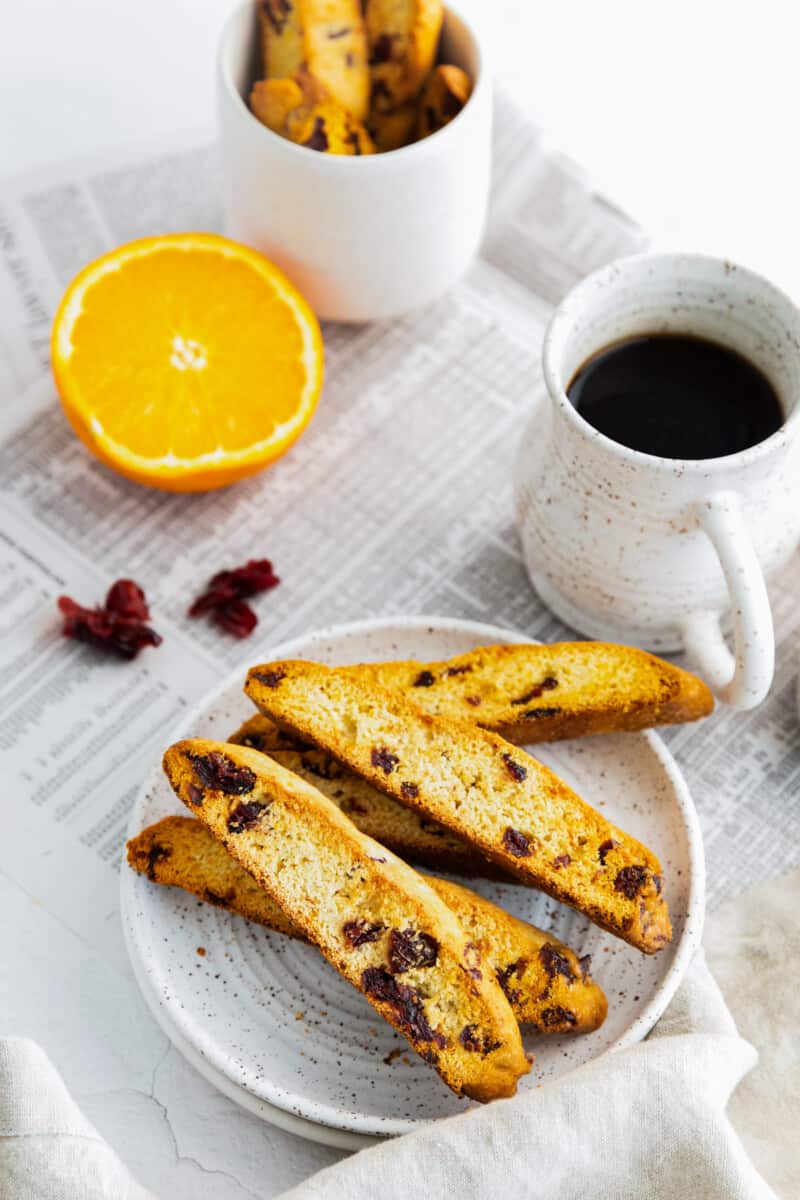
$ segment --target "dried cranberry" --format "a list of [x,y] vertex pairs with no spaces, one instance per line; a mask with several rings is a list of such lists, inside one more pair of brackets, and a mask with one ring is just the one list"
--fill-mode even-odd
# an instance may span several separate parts
[[444,672],[444,677],[450,677],[457,676],[473,672],[473,667],[470,665],[463,665],[461,666],[447,668]]
[[542,707],[536,709],[526,710],[523,714],[523,719],[534,719],[551,717],[557,715],[562,711],[560,707]]
[[113,584],[107,594],[105,604],[107,610],[117,613],[121,616],[135,621],[142,622],[149,620],[150,614],[144,591],[132,580],[120,579]]
[[371,754],[371,762],[373,766],[383,770],[385,774],[389,775],[394,771],[399,762],[399,758],[385,747],[377,747],[372,749]]
[[563,854],[554,858],[553,863],[554,868],[559,869],[569,866],[571,862],[571,856],[568,854]]
[[363,944],[376,941],[384,931],[384,926],[380,924],[371,924],[362,919],[345,922],[342,927],[343,934],[350,946],[355,948]]
[[204,798],[202,789],[193,783],[189,783],[187,787],[187,792],[188,798],[191,804],[197,807],[201,806]]
[[88,610],[65,595],[58,598],[58,607],[64,619],[62,635],[128,660],[134,659],[142,648],[148,645],[157,646],[161,644],[162,638],[144,622],[149,616],[144,592],[132,580],[119,580],[109,589],[105,606]]
[[222,753],[214,751],[206,755],[188,755],[197,776],[206,788],[219,791],[229,795],[239,795],[248,793],[254,789],[256,778],[254,772],[245,766],[239,766]]
[[504,968],[497,971],[496,974],[499,985],[509,1001],[512,1003],[518,1002],[521,994],[519,990],[511,988],[511,980],[515,978],[521,980],[528,962],[524,957],[508,965]]
[[369,61],[369,65],[374,65],[384,63],[390,60],[392,53],[392,35],[385,33],[381,33],[376,39],[374,43]]
[[571,1011],[559,1006],[553,1006],[543,1010],[540,1015],[540,1020],[544,1027],[551,1029],[555,1027],[572,1026],[577,1025],[577,1016]]
[[328,32],[327,36],[329,40],[337,40],[347,35],[352,32],[352,26],[344,26],[344,27],[334,30]]
[[529,840],[523,833],[508,826],[503,835],[502,842],[506,850],[513,856],[518,858],[530,856],[532,852]]
[[647,869],[640,865],[631,865],[620,870],[615,878],[614,885],[615,891],[620,892],[629,899],[634,899],[644,886],[647,875]]
[[521,764],[515,761],[509,753],[504,753],[502,759],[508,772],[515,781],[520,782],[524,781],[527,776],[527,769]]
[[244,638],[250,635],[258,622],[258,617],[251,607],[245,602],[240,600],[232,600],[212,610],[211,616],[214,623],[227,632],[238,638]]
[[260,672],[253,672],[253,677],[261,682],[266,686],[272,689],[276,688],[286,676],[286,672],[279,670],[274,671]]
[[558,687],[558,680],[551,676],[547,676],[539,683],[519,697],[511,701],[512,706],[521,706],[530,702],[530,700],[541,697],[544,692],[552,690]]
[[558,974],[571,981],[575,978],[570,961],[552,944],[547,943],[539,949],[538,956],[550,980],[554,979]]
[[423,1042],[432,1042],[440,1048],[447,1046],[447,1038],[432,1029],[425,1015],[421,998],[417,989],[397,982],[395,978],[383,969],[374,967],[365,969],[361,976],[362,987],[366,995],[375,1000],[389,1004],[393,1012],[397,1024],[414,1039]]
[[329,141],[326,130],[324,117],[317,117],[311,134],[309,138],[301,144],[315,151],[324,152],[328,150],[329,146]]
[[338,765],[333,759],[322,756],[312,759],[304,755],[301,758],[301,765],[307,772],[318,778],[329,780],[337,777],[338,771]]
[[401,784],[401,795],[405,798],[411,799],[419,797],[419,788],[417,784],[407,781],[403,781]]
[[403,931],[394,930],[390,932],[388,959],[389,969],[395,975],[410,969],[428,967],[436,964],[439,947],[437,941],[426,933],[409,928]]
[[429,687],[433,685],[435,681],[434,675],[428,670],[423,670],[418,674],[413,683],[412,686],[417,687]]
[[148,865],[147,868],[147,875],[150,880],[155,881],[156,875],[156,867],[157,863],[169,857],[171,852],[168,848],[158,844],[154,844],[149,848],[147,856]]
[[473,707],[481,706],[482,701],[480,696],[471,695],[469,696],[465,696],[464,698],[467,703]]
[[598,857],[601,864],[605,865],[607,854],[619,843],[610,838],[604,841],[598,848]]
[[498,1041],[491,1041],[488,1036],[482,1036],[476,1025],[466,1025],[459,1034],[459,1041],[466,1050],[486,1055],[498,1048],[502,1044]]
[[230,812],[227,822],[227,828],[232,833],[239,833],[252,828],[259,824],[260,818],[267,805],[254,801],[240,803]]
[[220,627],[238,637],[247,637],[257,625],[257,617],[249,606],[242,603],[245,599],[277,586],[279,579],[274,573],[271,562],[266,560],[251,560],[243,567],[219,572],[211,578],[205,590],[193,603],[188,611],[190,618],[210,613]]

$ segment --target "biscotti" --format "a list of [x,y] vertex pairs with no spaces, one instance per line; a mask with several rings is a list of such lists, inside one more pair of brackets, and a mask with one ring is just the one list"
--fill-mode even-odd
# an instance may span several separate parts
[[418,94],[434,63],[443,17],[442,0],[364,0],[370,81],[370,105],[372,112],[395,110]]
[[369,109],[369,75],[366,34],[359,0],[260,0],[259,14],[263,68],[266,79],[280,80],[288,78],[305,68],[325,87],[332,97],[358,121],[363,121]]
[[461,111],[471,95],[472,83],[467,73],[457,66],[441,64],[434,69],[426,82],[419,100],[416,130],[416,138],[421,139],[428,136],[449,124]]
[[[496,975],[519,1022],[533,1025],[543,1033],[584,1033],[598,1028],[605,1018],[608,1003],[601,989],[590,977],[588,960],[579,958],[563,943],[465,888],[435,877],[426,877],[426,881],[454,913],[463,931],[478,947],[484,961]],[[127,843],[127,856],[130,866],[157,883],[176,886],[208,902],[291,937],[303,938],[303,933],[200,821],[187,817],[170,816],[149,827]]]
[[164,769],[175,793],[280,906],[303,933],[436,1070],[453,1091],[484,1101],[514,1094],[519,1077],[529,1070],[516,1021],[504,994],[450,910],[417,873],[380,844],[365,836],[319,791],[266,756],[248,748],[198,739],[177,743],[164,755]]
[[663,895],[660,863],[652,853],[589,806],[553,772],[520,749],[487,730],[423,712],[400,691],[390,691],[355,675],[309,662],[285,660],[251,668],[244,690],[266,715],[305,740],[311,740],[382,791],[467,839],[476,849],[529,884],[586,914],[592,921],[649,954],[661,949],[672,936],[667,907]]
[[276,80],[271,79],[258,81],[253,86],[250,97],[251,110],[261,123],[280,136],[298,145],[326,154],[348,156],[374,154],[375,147],[364,126],[343,106],[307,71],[301,69],[291,78]]
[[[254,748],[267,750],[274,759],[315,786],[347,816],[361,832],[379,841],[407,861],[464,875],[508,880],[509,876],[462,839],[443,826],[396,802],[344,767],[331,756],[314,749],[288,751],[259,745],[246,730],[251,720],[227,740],[233,744],[250,745]],[[266,740],[273,742],[281,740],[270,734]],[[277,728],[270,723],[270,731]]]
[[[525,745],[613,731],[633,731],[662,725],[698,720],[713,710],[713,697],[704,683],[694,675],[639,649],[600,642],[485,646],[443,662],[394,661],[336,668],[342,671],[400,691],[426,712],[476,724]],[[284,749],[292,736],[286,731],[277,732],[267,718],[252,718],[247,732],[268,750],[270,738],[280,738]]]

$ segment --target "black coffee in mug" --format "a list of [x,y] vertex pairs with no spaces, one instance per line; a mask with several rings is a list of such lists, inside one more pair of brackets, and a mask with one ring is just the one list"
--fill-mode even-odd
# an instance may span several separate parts
[[626,338],[601,350],[580,367],[566,390],[570,400],[587,422],[614,441],[635,450],[667,458],[700,460],[734,454],[766,439],[780,428],[785,419],[776,392],[762,372],[738,352],[703,338],[678,334],[653,334]]

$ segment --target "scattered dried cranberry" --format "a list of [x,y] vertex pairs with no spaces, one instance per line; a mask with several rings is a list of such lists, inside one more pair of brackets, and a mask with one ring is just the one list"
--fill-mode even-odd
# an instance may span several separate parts
[[377,924],[371,924],[362,919],[345,922],[341,928],[345,938],[351,947],[355,948],[363,944],[376,941],[383,931],[384,926]]
[[301,758],[301,765],[307,772],[321,779],[330,780],[337,777],[339,773],[338,765],[334,759],[319,755],[313,759],[304,754]]
[[476,695],[464,696],[466,703],[473,707],[477,707],[481,705],[482,701],[481,697]]
[[156,876],[155,872],[157,863],[169,857],[171,852],[168,848],[158,844],[154,844],[149,848],[147,856],[148,863],[147,872],[148,877],[151,881],[155,881]]
[[389,969],[395,975],[410,969],[432,966],[436,964],[439,949],[437,941],[426,933],[409,928],[403,931],[392,930],[390,934],[388,958]]
[[647,875],[647,869],[639,864],[621,868],[616,877],[614,883],[614,889],[624,895],[629,899],[634,899],[644,886]]
[[605,865],[607,855],[618,843],[610,838],[604,841],[598,848],[598,857],[601,864]]
[[229,814],[227,822],[227,828],[232,833],[239,833],[255,827],[259,822],[262,813],[268,806],[255,801],[239,803]]
[[457,676],[473,672],[473,667],[470,665],[462,665],[462,666],[447,668],[444,673],[445,677]]
[[523,719],[534,719],[551,717],[557,715],[562,711],[560,707],[541,707],[541,708],[526,710],[523,714]]
[[205,756],[189,755],[197,776],[206,788],[217,790],[229,795],[246,794],[253,790],[256,782],[256,776],[247,766],[238,766],[230,759],[221,753],[214,751]]
[[193,783],[189,783],[187,787],[187,792],[188,798],[191,804],[197,807],[201,806],[203,801],[203,790]]
[[245,599],[277,586],[280,581],[274,573],[271,561],[265,560],[251,560],[243,567],[219,572],[211,578],[205,590],[193,603],[187,613],[192,618],[211,613],[216,624],[233,635],[242,638],[248,636],[256,626],[258,618],[249,605],[244,603]]
[[554,858],[553,865],[555,869],[560,869],[569,866],[571,862],[571,856],[568,854],[563,854]]
[[508,771],[508,772],[515,781],[520,782],[524,781],[527,776],[527,769],[522,765],[514,760],[510,754],[506,753],[501,757]]
[[398,756],[392,753],[385,747],[377,747],[372,749],[371,754],[371,761],[372,765],[383,770],[385,774],[389,775],[394,771],[399,761]]
[[428,670],[423,670],[418,674],[413,683],[412,686],[417,687],[429,687],[433,685],[435,681],[434,675]]
[[577,1016],[571,1011],[559,1006],[554,1006],[543,1010],[540,1015],[540,1019],[545,1028],[550,1028],[568,1026],[573,1026],[577,1024]]
[[144,622],[150,618],[144,592],[132,581],[123,579],[115,582],[109,590],[104,606],[91,609],[85,608],[66,596],[59,597],[57,603],[64,620],[62,636],[77,640],[128,660],[134,659],[142,648],[148,645],[157,646],[161,644],[162,638]]
[[409,781],[403,781],[401,784],[401,795],[405,798],[412,799],[418,797],[419,793],[419,788],[417,784]]
[[533,699],[541,697],[544,692],[552,690],[558,687],[558,680],[551,676],[547,676],[538,684],[534,686],[522,695],[510,702],[514,706],[520,706],[528,703]]
[[279,670],[264,672],[253,672],[253,677],[263,683],[268,687],[272,689],[276,688],[285,677],[286,672]]
[[382,33],[376,39],[372,48],[372,53],[369,60],[369,65],[376,65],[389,61],[392,55],[392,47],[393,35],[386,33]]
[[490,1041],[487,1036],[482,1036],[476,1025],[466,1025],[459,1034],[459,1041],[466,1050],[486,1055],[499,1047],[501,1043],[497,1041]]
[[513,856],[518,858],[530,856],[532,852],[528,838],[521,832],[508,826],[503,835],[502,842],[506,850]]
[[397,1024],[416,1040],[423,1042],[431,1042],[441,1048],[447,1046],[447,1038],[432,1029],[425,1015],[420,995],[417,989],[397,982],[395,978],[383,969],[374,967],[365,969],[361,978],[363,990],[370,998],[388,1003],[392,1008]]
[[326,130],[325,121],[323,117],[316,117],[313,129],[310,137],[300,144],[316,151],[323,152],[327,151],[329,146],[329,141]]
[[572,982],[574,975],[569,960],[552,944],[547,943],[540,948],[538,954],[539,958],[550,980],[554,979],[557,975],[561,975]]
[[499,985],[509,1001],[513,1004],[520,999],[520,991],[511,987],[511,980],[515,978],[521,980],[528,962],[524,957],[513,962],[502,969],[497,971],[496,974]]

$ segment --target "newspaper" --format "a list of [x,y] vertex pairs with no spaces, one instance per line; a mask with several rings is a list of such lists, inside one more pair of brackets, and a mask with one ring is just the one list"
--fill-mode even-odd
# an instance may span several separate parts
[[[600,196],[575,164],[542,150],[536,130],[501,96],[497,105],[491,214],[483,253],[462,284],[436,305],[388,324],[325,327],[326,377],[323,399],[309,430],[288,455],[262,476],[210,495],[168,495],[127,483],[91,458],[66,425],[47,373],[50,322],[64,286],[87,260],[126,239],[169,230],[221,228],[218,167],[213,148],[180,146],[70,167],[8,183],[0,192],[0,740],[7,794],[15,800],[0,843],[0,873],[38,903],[42,918],[127,975],[117,916],[118,871],[131,802],[171,727],[222,676],[271,644],[311,629],[357,618],[426,613],[489,621],[546,641],[573,636],[538,600],[526,576],[513,516],[510,473],[519,438],[541,379],[537,355],[552,306],[586,271],[645,244],[642,232]],[[776,682],[768,702],[750,715],[720,709],[710,721],[664,734],[687,776],[701,817],[706,843],[710,903],[800,862],[800,751],[792,678],[798,666],[797,612],[800,566],[796,558],[771,587],[778,641]],[[164,644],[122,667],[60,637],[55,601],[61,592],[92,603],[121,575],[144,585]],[[213,572],[255,556],[272,558],[282,584],[257,601],[258,637],[242,643],[185,614],[189,601]],[[280,1155],[272,1185],[288,1184],[312,1167]],[[217,1196],[253,1194],[220,1170],[213,1170]],[[142,1053],[151,1081],[142,1093],[161,1110],[154,1088],[159,1064]],[[171,1178],[174,1195],[194,1195],[189,1168]],[[209,1126],[204,1129],[206,1159],[215,1150]]]

